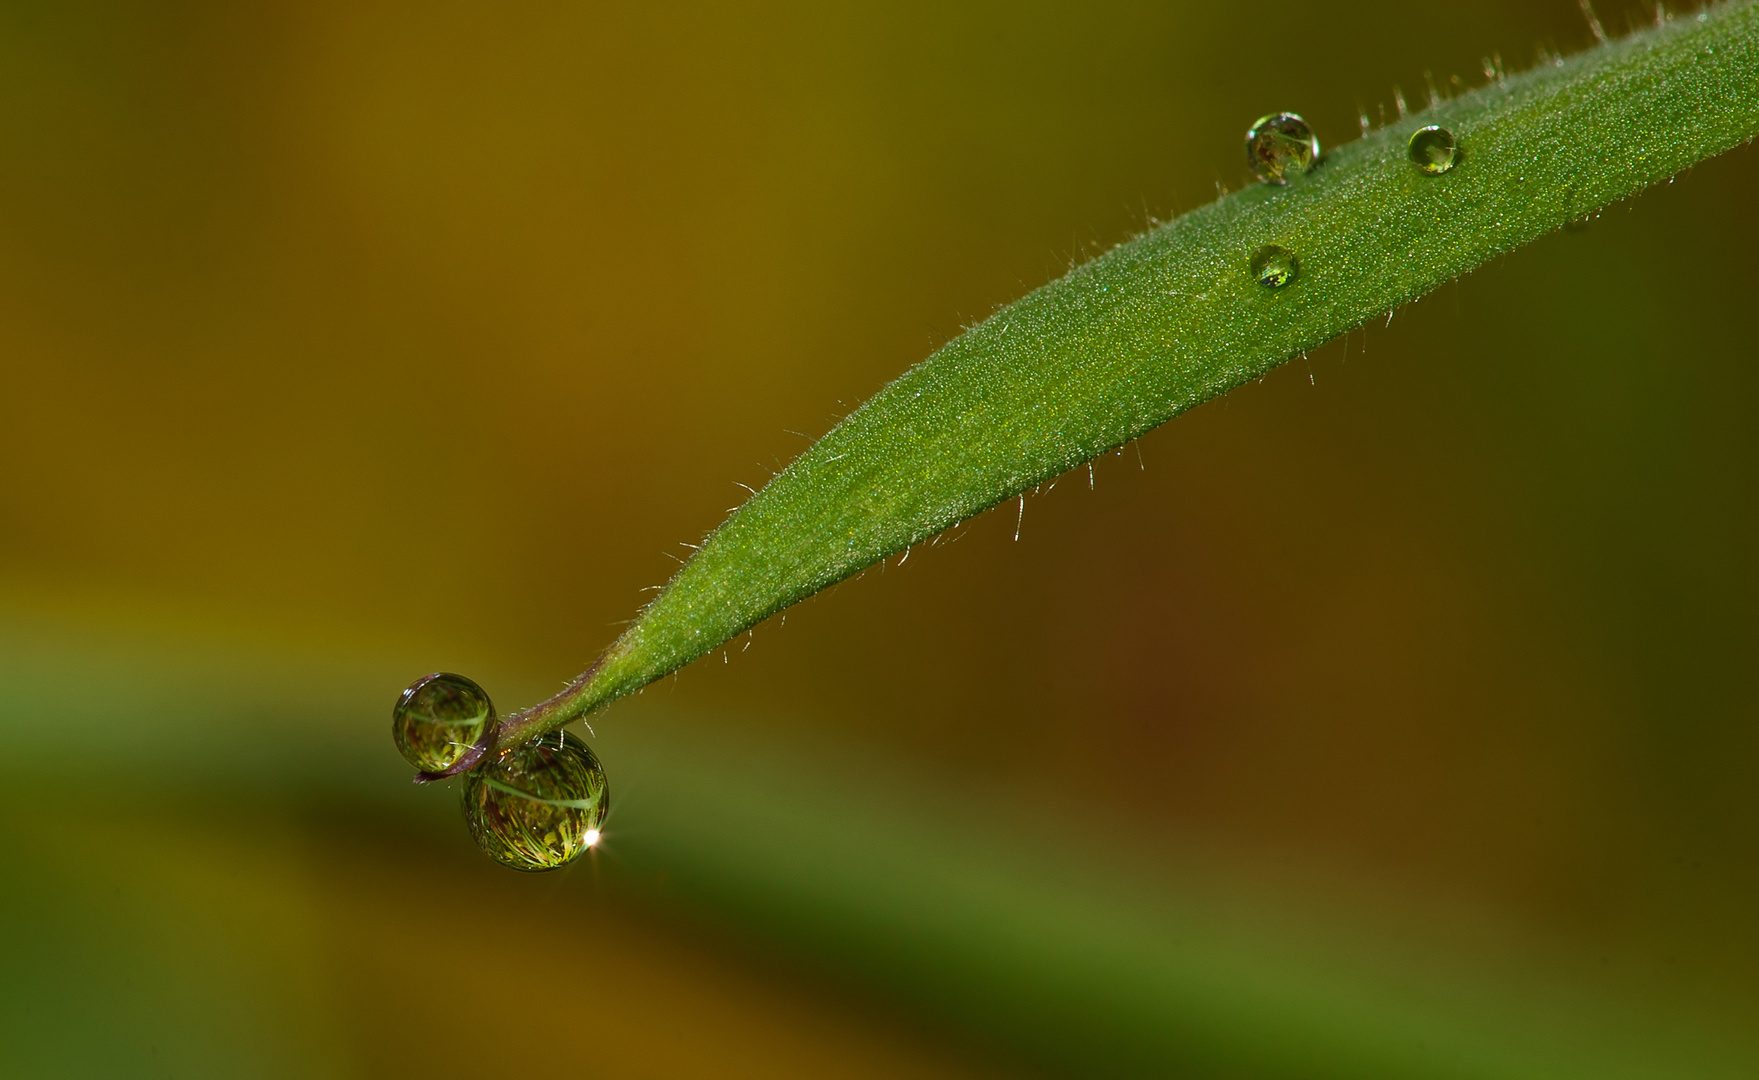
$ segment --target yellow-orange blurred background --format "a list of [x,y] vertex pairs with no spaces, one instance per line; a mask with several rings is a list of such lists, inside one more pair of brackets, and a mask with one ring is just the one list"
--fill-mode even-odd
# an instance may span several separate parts
[[[1262,112],[1298,108],[1331,146],[1355,137],[1357,109],[1422,98],[1425,70],[1478,83],[1485,53],[1524,68],[1540,43],[1578,50],[1588,37],[1574,3],[748,5],[15,3],[0,8],[0,604],[15,691],[0,721],[27,748],[8,807],[7,918],[99,926],[89,953],[13,951],[15,1001],[111,1001],[82,1022],[132,1032],[110,1058],[60,1056],[54,1024],[0,1026],[0,1053],[38,1075],[450,1075],[508,1066],[585,1076],[1028,1074],[1365,1075],[1374,1069],[1289,1035],[1286,1060],[1109,1062],[1044,1048],[972,987],[963,1014],[911,980],[961,970],[957,949],[905,969],[863,959],[872,925],[814,893],[844,950],[779,930],[752,895],[668,886],[674,851],[561,885],[480,865],[402,784],[383,720],[400,686],[436,667],[481,679],[504,709],[526,704],[583,667],[723,512],[859,401],[974,319],[1109,245],[1243,182],[1239,135]],[[670,761],[635,731],[650,719],[806,762],[866,759],[979,821],[1004,810],[1066,839],[1020,845],[1054,877],[1088,835],[1140,870],[1148,909],[1193,865],[1223,892],[1379,943],[1440,984],[1526,985],[1528,964],[1594,1003],[1556,1007],[1592,1034],[1676,1009],[1728,1041],[1678,1075],[1741,1075],[1759,1056],[1737,1019],[1758,1004],[1759,782],[1754,667],[1759,441],[1753,426],[1754,152],[1741,149],[1574,232],[1549,238],[1195,413],[1027,501],[1022,521],[1001,511],[760,627],[749,650],[705,662],[597,719],[613,780]],[[267,793],[251,777],[331,743],[371,747],[372,781],[326,787],[319,758]],[[156,979],[236,989],[240,1020],[136,1007]],[[186,729],[180,689],[135,697],[120,670],[216,695]],[[110,720],[154,735],[119,759],[79,731]],[[270,716],[260,759],[211,736]],[[1492,1054],[1456,1075],[1528,1075]],[[188,747],[214,758],[192,781],[172,767]],[[870,939],[911,954],[908,922]],[[1505,975],[1458,974],[1488,952]]]

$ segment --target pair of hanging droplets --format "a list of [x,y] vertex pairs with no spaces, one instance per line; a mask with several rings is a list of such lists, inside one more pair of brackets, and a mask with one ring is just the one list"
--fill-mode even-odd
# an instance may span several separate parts
[[468,757],[495,730],[496,712],[488,695],[476,682],[456,674],[436,673],[424,677],[404,691],[393,710],[392,739],[405,759],[429,778],[463,765],[462,808],[471,836],[483,851],[503,864],[524,871],[552,870],[567,864],[597,844],[608,807],[608,787],[604,769],[589,746],[565,730],[493,754],[474,766],[466,765]]

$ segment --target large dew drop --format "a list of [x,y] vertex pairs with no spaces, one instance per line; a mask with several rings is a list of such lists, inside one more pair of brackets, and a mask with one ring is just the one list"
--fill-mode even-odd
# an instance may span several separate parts
[[1246,152],[1248,163],[1254,174],[1262,183],[1284,184],[1311,169],[1320,152],[1318,140],[1303,118],[1294,113],[1279,113],[1260,118],[1248,131],[1246,137]]
[[392,735],[398,750],[409,763],[424,772],[440,772],[456,764],[495,722],[496,712],[486,692],[472,680],[456,674],[436,673],[424,677],[404,691],[393,710]]
[[466,774],[462,794],[464,814],[474,840],[488,854],[506,866],[525,871],[553,870],[567,864],[596,843],[609,804],[606,774],[590,747],[573,735],[562,731],[501,752]]
[[1450,170],[1456,163],[1458,154],[1455,136],[1447,129],[1434,124],[1419,129],[1411,135],[1408,145],[1408,156],[1419,172],[1427,176],[1438,176]]
[[1293,253],[1274,245],[1266,245],[1257,251],[1251,261],[1251,268],[1254,279],[1262,286],[1271,289],[1280,289],[1299,275],[1299,261]]

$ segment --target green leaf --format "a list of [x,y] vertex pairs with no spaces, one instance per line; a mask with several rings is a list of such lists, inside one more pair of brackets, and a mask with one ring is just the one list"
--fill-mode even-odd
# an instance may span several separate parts
[[[974,325],[866,402],[734,513],[587,673],[550,701],[506,718],[496,737],[504,745],[554,728],[666,675],[801,599],[1123,443],[1490,260],[1759,134],[1759,7],[1746,1],[1691,15],[1437,104],[1340,148],[1291,185],[1244,189],[1123,244]],[[1409,161],[1406,141],[1431,123],[1448,128],[1458,141],[1460,161],[1442,175],[1426,175]],[[1284,248],[1300,260],[1297,277],[1278,290],[1257,283],[1250,262],[1266,244]]]

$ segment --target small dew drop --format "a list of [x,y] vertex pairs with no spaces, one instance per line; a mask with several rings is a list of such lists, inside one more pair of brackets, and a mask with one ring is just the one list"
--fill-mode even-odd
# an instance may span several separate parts
[[1260,285],[1270,289],[1280,289],[1296,278],[1299,272],[1299,262],[1295,255],[1283,248],[1273,245],[1266,245],[1258,250],[1251,260],[1252,275]]
[[404,759],[420,771],[441,772],[457,763],[495,722],[495,710],[486,692],[472,680],[456,674],[435,673],[424,677],[405,690],[394,707],[392,729],[393,740]]
[[1318,140],[1303,118],[1294,113],[1279,113],[1261,117],[1246,133],[1246,153],[1249,166],[1260,182],[1272,184],[1284,184],[1311,169],[1320,152]]
[[524,871],[547,871],[567,864],[595,845],[609,804],[606,774],[593,751],[574,734],[563,732],[559,740],[542,738],[503,752],[466,775],[462,793],[463,810],[472,837],[485,853],[507,866]]
[[1458,153],[1455,138],[1449,130],[1437,125],[1429,125],[1415,131],[1408,141],[1408,156],[1419,172],[1426,176],[1438,176],[1450,170],[1456,164]]

